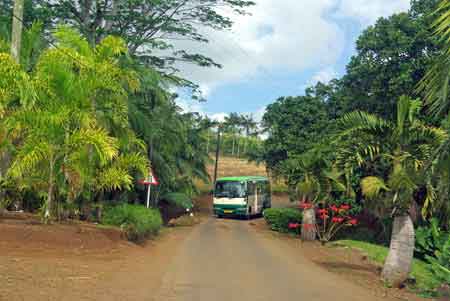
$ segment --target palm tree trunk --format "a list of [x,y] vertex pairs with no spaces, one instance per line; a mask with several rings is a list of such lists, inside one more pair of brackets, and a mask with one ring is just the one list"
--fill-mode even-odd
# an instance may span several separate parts
[[312,208],[308,208],[303,211],[302,225],[301,234],[301,239],[304,241],[312,241],[316,240],[316,221],[315,210],[313,206]]
[[240,155],[240,143],[238,142],[240,142],[238,138],[237,140],[237,156],[239,159]]
[[45,209],[44,218],[44,222],[47,223],[50,221],[52,213],[53,200],[54,188],[54,163],[55,165],[53,158],[51,158],[50,161],[49,179],[48,192]]
[[394,217],[392,235],[389,253],[384,265],[382,273],[382,279],[394,287],[399,287],[408,277],[411,270],[412,263],[415,243],[415,232],[413,223],[409,215],[403,215]]
[[[8,168],[10,165],[11,157],[9,152],[7,151],[5,151],[2,155],[0,152],[0,183],[5,179]],[[6,195],[6,191],[1,187],[0,188],[0,202],[3,201]],[[3,209],[1,208],[0,208],[1,211]]]
[[235,150],[235,138],[233,134],[232,143],[232,156],[234,156]]
[[244,140],[243,150],[244,156],[247,152],[247,141],[248,137],[245,137]]
[[11,51],[12,56],[18,64],[20,61],[20,57],[22,37],[23,23],[24,0],[15,0],[14,3],[12,28]]

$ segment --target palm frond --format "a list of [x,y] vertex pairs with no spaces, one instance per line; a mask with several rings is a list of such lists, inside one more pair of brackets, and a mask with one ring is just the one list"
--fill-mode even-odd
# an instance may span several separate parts
[[434,15],[438,16],[436,20],[433,24],[434,34],[439,40],[442,46],[442,54],[436,58],[434,65],[429,70],[421,81],[418,86],[418,91],[424,93],[426,103],[429,107],[429,110],[435,117],[439,117],[445,114],[448,114],[450,107],[449,91],[450,71],[450,4],[448,0],[443,0]]
[[386,184],[382,178],[373,176],[368,176],[370,177],[366,177],[361,180],[361,186],[362,192],[364,196],[370,199],[374,199],[380,196],[381,193],[385,191],[390,191]]
[[12,165],[8,171],[11,176],[17,178],[22,177],[25,173],[34,169],[40,162],[48,160],[50,158],[51,148],[49,144],[45,142],[39,142],[35,140],[30,139],[21,147],[14,160]]
[[360,111],[356,111],[354,112],[348,113],[338,121],[338,125],[342,128],[341,135],[347,135],[353,132],[357,131],[361,131],[376,134],[384,133],[391,125],[383,119],[375,115]]

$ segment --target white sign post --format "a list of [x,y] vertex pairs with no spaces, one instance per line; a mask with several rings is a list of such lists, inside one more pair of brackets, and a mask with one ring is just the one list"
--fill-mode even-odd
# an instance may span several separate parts
[[[151,190],[151,186],[153,185],[149,184],[147,188],[147,198],[146,207],[149,208],[150,208],[150,202]],[[149,181],[149,183],[153,182],[152,175],[151,177],[150,175],[148,183]]]
[[150,208],[151,187],[153,185],[159,185],[159,183],[156,177],[154,176],[153,175],[151,170],[150,169],[148,179],[142,180],[139,181],[140,184],[147,185],[147,194],[146,207],[149,208]]

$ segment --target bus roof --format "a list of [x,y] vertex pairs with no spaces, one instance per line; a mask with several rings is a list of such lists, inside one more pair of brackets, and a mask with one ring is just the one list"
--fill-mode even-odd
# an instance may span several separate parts
[[217,179],[217,182],[225,182],[230,181],[234,182],[251,181],[268,181],[268,179],[267,177],[257,176],[238,176],[234,177],[225,177]]

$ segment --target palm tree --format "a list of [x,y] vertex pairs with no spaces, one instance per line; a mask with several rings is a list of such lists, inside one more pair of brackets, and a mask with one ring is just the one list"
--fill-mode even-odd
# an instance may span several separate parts
[[241,118],[241,123],[242,125],[245,130],[246,139],[244,141],[244,151],[243,149],[244,155],[247,151],[247,141],[250,136],[254,133],[257,128],[257,122],[256,122],[251,114],[247,115],[242,115]]
[[[416,118],[421,108],[421,102],[404,96],[399,99],[397,106],[397,115],[395,121],[390,121],[382,119],[377,116],[363,112],[354,112],[346,115],[338,122],[343,129],[340,134],[342,145],[337,159],[344,162],[348,166],[356,162],[359,167],[363,166],[368,167],[368,172],[372,174],[362,179],[361,184],[362,192],[367,199],[375,199],[383,201],[383,206],[389,209],[394,219],[390,249],[382,273],[382,278],[389,283],[396,286],[402,283],[408,277],[412,263],[414,248],[414,227],[409,212],[417,186],[422,181],[425,162],[431,157],[433,150],[437,149],[448,137],[444,130],[426,125]],[[373,162],[384,162],[388,170],[378,170],[370,167]],[[348,139],[352,137],[357,139]]]
[[229,115],[225,117],[225,127],[227,131],[231,133],[232,139],[232,151],[231,153],[233,157],[235,154],[237,135],[240,127],[241,121],[239,114],[235,113],[230,113]]
[[108,37],[93,50],[74,30],[62,27],[55,33],[59,47],[46,50],[39,59],[30,81],[36,95],[32,105],[20,107],[10,114],[5,122],[10,139],[17,141],[17,150],[9,173],[10,177],[32,184],[39,191],[45,189],[46,200],[44,208],[44,219],[47,221],[52,218],[55,199],[64,193],[69,194],[68,199],[74,199],[75,191],[85,189],[91,191],[109,189],[130,188],[132,180],[131,171],[145,172],[149,163],[145,156],[145,147],[129,128],[127,116],[127,90],[137,86],[136,80],[131,74],[119,67],[118,62],[119,57],[126,52],[126,45],[119,39]]
[[320,198],[325,196],[326,192],[323,184],[325,177],[324,171],[327,170],[328,162],[318,149],[315,149],[298,156],[290,158],[282,162],[279,168],[279,172],[285,177],[290,191],[291,201],[294,196],[299,199],[304,207],[302,223],[302,229],[301,236],[303,241],[311,241],[316,239],[316,229],[315,206],[320,200]]

